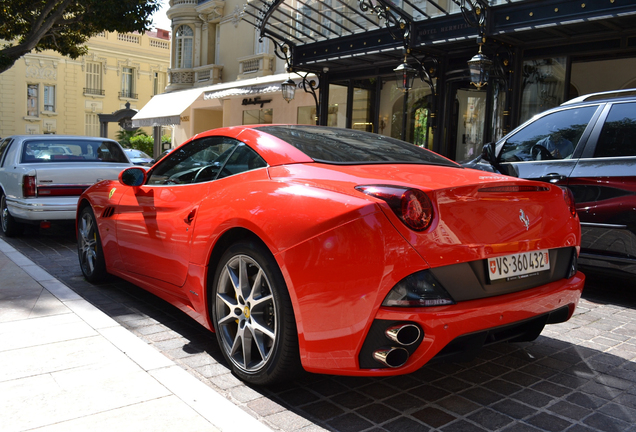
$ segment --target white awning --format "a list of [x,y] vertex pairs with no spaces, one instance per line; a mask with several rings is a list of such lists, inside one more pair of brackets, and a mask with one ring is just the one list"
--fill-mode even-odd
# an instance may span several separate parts
[[201,95],[205,88],[197,88],[180,91],[178,91],[156,95],[132,118],[133,127],[162,126],[166,126],[180,124],[180,118],[182,113]]
[[264,86],[236,87],[223,90],[215,91],[205,91],[203,100],[219,99],[231,96],[244,95],[254,95],[267,93],[280,92],[281,88],[280,82],[274,85]]

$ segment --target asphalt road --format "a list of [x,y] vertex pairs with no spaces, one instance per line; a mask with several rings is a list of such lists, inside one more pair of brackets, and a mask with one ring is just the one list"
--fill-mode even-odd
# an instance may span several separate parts
[[499,344],[485,350],[472,362],[430,365],[410,375],[386,378],[358,378],[307,374],[300,379],[273,388],[252,388],[242,383],[229,372],[213,335],[174,307],[129,283],[114,277],[98,285],[90,284],[83,279],[78,263],[73,225],[57,226],[46,231],[29,227],[21,238],[3,238],[13,246],[146,342],[162,352],[196,377],[275,430],[310,432],[324,430],[343,432],[378,431],[462,431],[571,431],[636,431],[636,281],[589,273],[582,299],[574,317],[567,323],[548,326],[537,340],[531,343]]

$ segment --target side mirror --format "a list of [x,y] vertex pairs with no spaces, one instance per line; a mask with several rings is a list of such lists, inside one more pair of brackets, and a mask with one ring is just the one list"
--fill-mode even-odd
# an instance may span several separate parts
[[119,174],[119,182],[124,185],[129,186],[136,187],[140,186],[144,184],[146,180],[146,170],[140,167],[132,167],[124,170]]
[[482,151],[482,159],[488,162],[492,165],[495,166],[497,162],[496,159],[496,148],[495,143],[491,142],[484,145]]

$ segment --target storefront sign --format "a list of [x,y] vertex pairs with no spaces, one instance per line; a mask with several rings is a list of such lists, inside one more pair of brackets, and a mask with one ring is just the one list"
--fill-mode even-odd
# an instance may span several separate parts
[[247,98],[243,99],[242,104],[243,105],[260,105],[261,108],[263,108],[263,105],[272,101],[272,99],[261,99],[260,97],[256,97],[254,98]]

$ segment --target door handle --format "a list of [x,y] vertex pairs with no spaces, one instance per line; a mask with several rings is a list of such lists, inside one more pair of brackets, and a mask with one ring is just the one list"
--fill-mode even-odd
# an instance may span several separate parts
[[550,173],[540,177],[539,180],[544,181],[546,181],[552,183],[556,183],[559,181],[566,180],[567,178],[568,177],[557,173]]
[[191,224],[195,217],[196,211],[196,207],[189,212],[189,214],[184,218],[184,222],[189,225]]

